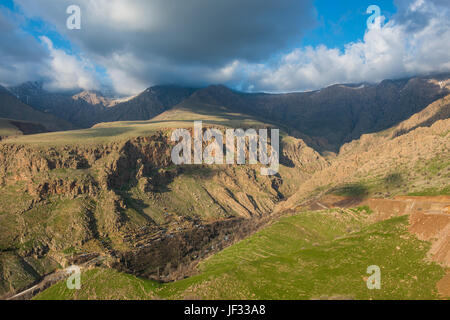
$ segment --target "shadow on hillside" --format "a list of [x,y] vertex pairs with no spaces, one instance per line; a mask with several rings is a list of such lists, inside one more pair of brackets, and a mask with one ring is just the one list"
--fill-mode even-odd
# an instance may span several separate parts
[[[170,186],[176,178],[182,179],[183,176],[189,177],[198,180],[207,180],[216,175],[219,170],[219,168],[213,166],[197,165],[186,165],[184,166],[174,166],[167,168],[154,168],[145,174],[143,178],[150,182],[147,186],[142,186],[134,176],[130,178],[129,183],[118,188],[115,190],[126,200],[126,206],[133,209],[141,216],[151,223],[155,222],[152,218],[145,213],[145,209],[150,207],[142,197],[146,193],[150,198],[150,194],[157,195],[172,192],[172,188]],[[135,188],[138,188],[142,194],[136,193]],[[134,167],[133,174],[135,175],[137,171]]]
[[369,193],[369,188],[365,185],[362,183],[349,183],[351,184],[346,184],[338,186],[330,190],[328,193],[340,196],[349,197],[357,199],[363,199],[368,197]]
[[110,137],[120,135],[134,130],[130,127],[102,127],[100,128],[92,128],[85,130],[82,132],[75,132],[72,134],[73,138],[79,139],[88,138],[93,138]]

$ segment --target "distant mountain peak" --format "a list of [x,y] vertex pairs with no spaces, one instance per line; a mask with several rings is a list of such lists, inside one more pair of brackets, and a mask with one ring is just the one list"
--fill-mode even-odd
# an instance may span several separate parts
[[109,106],[113,100],[114,99],[107,98],[104,96],[102,92],[94,90],[86,90],[72,96],[72,99],[77,100],[82,100],[92,105],[96,105]]

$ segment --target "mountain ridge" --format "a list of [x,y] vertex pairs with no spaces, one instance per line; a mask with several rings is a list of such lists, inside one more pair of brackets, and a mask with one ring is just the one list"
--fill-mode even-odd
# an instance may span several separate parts
[[25,121],[38,123],[44,126],[47,130],[52,131],[70,130],[75,128],[72,124],[51,114],[47,114],[31,107],[25,104],[21,101],[10,91],[5,88],[0,86],[0,118],[3,118],[11,120]]
[[363,134],[384,130],[408,118],[423,109],[432,102],[443,97],[450,92],[449,75],[444,74],[431,77],[417,77],[395,80],[384,80],[377,84],[336,84],[316,91],[275,94],[271,93],[246,93],[233,90],[223,85],[213,85],[202,88],[189,88],[173,85],[156,86],[148,88],[136,96],[120,99],[110,99],[95,91],[85,91],[72,95],[53,94],[45,91],[41,85],[32,83],[13,88],[10,90],[23,99],[27,99],[35,109],[53,114],[72,123],[79,128],[88,128],[102,122],[125,121],[139,121],[148,120],[168,110],[182,106],[195,109],[196,105],[207,105],[211,108],[226,108],[232,111],[248,114],[282,125],[293,135],[303,139],[317,150],[323,153],[331,152],[337,153],[339,148],[347,142],[357,139]]

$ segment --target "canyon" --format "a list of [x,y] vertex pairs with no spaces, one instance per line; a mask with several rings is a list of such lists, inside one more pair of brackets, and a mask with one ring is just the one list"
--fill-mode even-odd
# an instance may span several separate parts
[[[448,197],[450,111],[449,80],[443,76],[383,82],[372,86],[337,85],[316,92],[278,95],[238,93],[222,86],[193,89],[169,87],[151,88],[134,98],[115,104],[83,95],[78,97],[44,94],[41,87],[23,86],[23,92],[36,91],[31,100],[34,107],[27,106],[10,92],[20,95],[18,89],[3,92],[0,110],[9,110],[13,104],[43,117],[32,119],[43,127],[29,127],[51,132],[58,128],[45,125],[54,118],[75,130],[40,133],[18,126],[23,132],[6,135],[0,143],[0,296],[10,297],[41,282],[46,276],[71,264],[84,264],[83,257],[96,259],[94,265],[162,283],[168,283],[197,275],[200,263],[275,223],[281,218],[301,212],[353,208],[366,205],[377,214],[370,218],[385,216],[382,220],[405,214],[410,216],[412,234],[425,241],[441,238],[431,246],[431,260],[448,269],[448,224],[443,206],[436,217],[412,210],[407,212],[405,205],[413,203],[411,194]],[[220,164],[174,165],[170,154],[176,143],[170,139],[174,129],[192,130],[193,121],[203,121],[205,128],[280,129],[280,169],[273,177],[260,175],[261,164]],[[91,109],[81,117],[70,111],[78,102]],[[435,206],[435,199],[430,198],[419,207]],[[429,232],[419,228],[424,224],[432,227]],[[60,104],[65,107],[53,114]],[[32,120],[23,116],[19,121]],[[71,108],[65,101],[72,100]]]

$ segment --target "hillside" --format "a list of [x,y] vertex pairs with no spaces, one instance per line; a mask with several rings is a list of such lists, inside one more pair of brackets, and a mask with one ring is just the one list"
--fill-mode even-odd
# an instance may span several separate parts
[[[352,210],[325,210],[318,212],[305,212],[284,218],[252,236],[203,261],[198,268],[199,274],[184,280],[162,284],[105,269],[96,268],[86,270],[82,275],[82,290],[68,290],[64,282],[60,282],[38,295],[36,299],[204,299],[289,299],[346,299],[440,299],[436,284],[445,274],[443,268],[425,260],[430,244],[417,238],[409,233],[407,215],[379,222],[369,222],[367,218],[376,213],[363,208],[357,208]],[[368,290],[366,286],[366,268],[374,264],[380,266],[382,277],[382,290]]]
[[[299,139],[284,136],[282,144],[282,159],[279,174],[275,176],[259,176],[259,165],[231,166],[175,166],[171,164],[170,151],[174,143],[170,141],[170,134],[174,128],[192,128],[192,123],[185,114],[174,109],[151,121],[109,123],[101,124],[91,129],[33,135],[6,139],[0,143],[0,250],[0,258],[3,269],[0,279],[0,294],[10,294],[30,285],[60,265],[65,266],[79,255],[88,253],[101,255],[108,266],[137,275],[166,280],[182,277],[191,271],[191,265],[199,259],[227,245],[228,241],[241,239],[269,221],[275,205],[296,191],[296,181],[305,179],[328,164],[321,156]],[[191,113],[192,117],[204,120],[204,126],[220,124],[225,129],[229,116],[233,118],[233,125],[268,127],[269,125],[245,115],[209,109],[209,115]],[[293,166],[299,161],[303,161],[302,166]]]
[[3,119],[0,118],[0,140],[6,137],[23,135],[32,134],[42,133],[48,131],[43,125],[35,123],[15,120]]
[[[441,299],[449,296],[450,236],[449,196],[450,158],[448,139],[450,125],[448,114],[450,97],[447,96],[434,102],[420,112],[388,130],[366,135],[342,147],[338,156],[331,160],[331,164],[318,168],[306,179],[296,181],[297,192],[285,202],[280,202],[274,211],[288,215],[253,235],[201,261],[192,276],[186,279],[168,283],[160,283],[103,268],[86,268],[83,273],[84,285],[80,291],[69,291],[62,281],[38,295],[36,299],[296,299]],[[366,267],[374,264],[380,266],[382,274],[382,290],[369,291],[366,287]],[[186,118],[195,117],[189,105],[184,105],[157,117],[161,120],[174,121],[174,113]],[[212,107],[204,106],[201,118],[206,119]],[[410,193],[415,196],[395,196]],[[272,220],[277,219],[272,213]]]
[[378,84],[338,84],[317,91],[282,94],[244,93],[231,90],[224,86],[211,86],[201,89],[197,89],[174,86],[154,86],[135,96],[124,99],[107,98],[99,92],[63,93],[52,93],[44,90],[41,83],[27,83],[10,89],[22,100],[38,110],[53,114],[81,128],[88,128],[99,123],[117,121],[142,121],[147,120],[173,108],[187,107],[197,109],[201,106],[216,109],[225,108],[230,111],[247,114],[283,127],[290,135],[301,139],[323,154],[330,152],[337,153],[340,147],[344,144],[360,138],[364,134],[378,132],[396,125],[422,110],[432,102],[450,93],[449,75],[444,75],[429,77],[419,77],[397,80],[385,80]]
[[56,131],[73,129],[75,127],[66,121],[60,119],[53,115],[44,113],[34,109],[18,100],[11,92],[0,86],[0,118],[10,119],[35,123],[45,127],[47,131]]
[[[230,91],[223,87],[210,87],[195,92],[184,100],[183,94],[165,104],[177,103],[150,120],[100,123],[89,129],[31,135],[4,139],[0,144],[0,295],[9,296],[42,280],[43,276],[74,263],[84,265],[86,259],[94,261],[85,274],[91,284],[78,293],[67,292],[60,283],[41,294],[41,298],[92,298],[92,290],[97,287],[104,291],[98,298],[230,298],[299,298],[306,299],[329,298],[440,298],[436,284],[443,279],[448,266],[428,261],[429,252],[434,252],[445,259],[448,220],[439,222],[443,229],[415,232],[413,221],[427,222],[431,218],[420,212],[403,210],[407,204],[393,197],[408,194],[432,196],[448,195],[450,171],[449,116],[450,96],[441,97],[405,119],[381,131],[365,134],[341,147],[338,154],[324,157],[310,146],[315,142],[326,146],[326,138],[312,137],[283,123],[261,111],[258,115],[241,113],[228,106],[223,97],[214,102],[217,91],[229,96]],[[174,166],[169,157],[174,144],[169,137],[175,128],[192,128],[194,120],[203,120],[203,128],[281,128],[281,168],[276,176],[259,176],[259,165],[216,165]],[[388,290],[378,293],[368,292],[362,279],[367,264],[382,264],[391,277],[386,284]],[[431,94],[425,100],[436,94],[440,96],[446,85],[427,80]],[[445,207],[427,202],[420,207],[438,211],[438,220],[445,216]],[[333,281],[326,265],[342,275]],[[110,286],[100,285],[106,278],[115,279]],[[443,243],[432,242],[438,233],[444,238]],[[270,226],[284,214],[293,216]],[[149,91],[150,102],[158,93]],[[366,260],[371,256],[376,257],[377,263]],[[364,247],[364,255],[354,249]],[[292,287],[279,284],[298,283]],[[412,85],[410,79],[402,88]],[[126,284],[138,289],[128,290]]]
[[447,74],[439,77],[423,78],[415,78],[400,80],[387,80],[375,85],[362,84],[358,85],[334,85],[318,91],[300,93],[278,94],[247,94],[233,91],[223,86],[214,86],[195,92],[187,101],[191,104],[200,103],[224,107],[233,110],[262,117],[267,120],[276,121],[293,129],[290,133],[295,136],[297,130],[312,139],[310,144],[320,151],[330,151],[337,152],[343,144],[359,138],[363,134],[385,130],[412,116],[434,101],[450,93],[449,78]]
[[450,95],[434,102],[421,111],[408,119],[389,129],[376,133],[363,135],[360,139],[344,145],[336,158],[331,161],[331,165],[323,170],[315,173],[310,180],[300,185],[298,192],[286,202],[281,205],[287,208],[293,206],[312,196],[319,196],[327,191],[338,192],[343,189],[345,193],[354,193],[360,196],[366,196],[391,197],[395,195],[413,193],[438,194],[447,190],[450,174],[450,121],[449,117],[450,109]]

